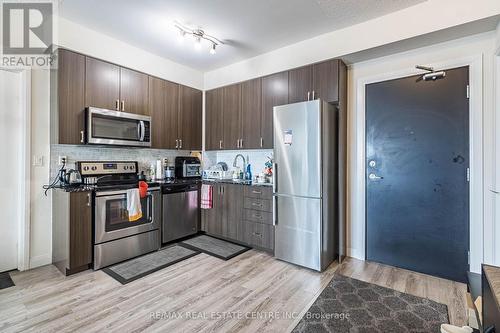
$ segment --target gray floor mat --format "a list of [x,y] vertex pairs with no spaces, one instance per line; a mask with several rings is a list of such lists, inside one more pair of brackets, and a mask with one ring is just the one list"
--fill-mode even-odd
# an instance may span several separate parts
[[250,249],[250,248],[245,246],[236,244],[228,241],[223,240],[206,235],[201,235],[190,239],[182,241],[179,245],[208,254],[213,256],[224,260],[228,260]]

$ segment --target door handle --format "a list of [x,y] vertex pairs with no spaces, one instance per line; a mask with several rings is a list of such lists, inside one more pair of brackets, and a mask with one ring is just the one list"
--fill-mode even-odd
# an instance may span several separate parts
[[84,131],[80,131],[81,138],[80,141],[82,143],[84,143]]
[[140,126],[140,141],[144,141],[145,137],[145,125],[144,121],[141,121],[139,122]]
[[315,100],[315,92],[313,89],[312,96],[312,100]]
[[240,139],[240,148],[243,148],[243,141],[244,143],[243,139]]
[[368,177],[369,177],[370,180],[380,180],[384,178],[379,176],[378,176],[373,173],[370,173]]
[[179,148],[182,149],[182,139],[179,139]]
[[222,140],[220,140],[219,143],[219,149],[222,149]]
[[125,111],[125,103],[123,99],[121,102],[121,111]]
[[120,111],[120,101],[117,99],[115,102],[115,109],[119,111]]
[[91,205],[91,200],[90,193],[88,193],[87,196],[87,206],[90,207]]
[[179,144],[178,139],[174,140],[176,141],[175,149],[178,149],[179,148]]
[[277,215],[278,203],[277,204],[278,197],[275,195],[273,198],[273,226],[276,226],[278,223]]
[[309,102],[310,98],[310,93],[308,90],[307,95],[307,99]]
[[260,141],[260,146],[262,149],[263,145],[263,139],[261,136]]
[[273,182],[273,192],[276,193],[278,188],[277,183],[277,174],[278,170],[277,163],[273,163],[273,170],[272,174]]

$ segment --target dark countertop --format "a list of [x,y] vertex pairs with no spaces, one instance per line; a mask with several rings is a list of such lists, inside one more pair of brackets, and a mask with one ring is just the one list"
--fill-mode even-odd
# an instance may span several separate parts
[[274,185],[271,183],[258,183],[250,181],[241,180],[223,179],[203,179],[203,182],[208,183],[219,183],[232,184],[250,186],[258,186],[271,187]]

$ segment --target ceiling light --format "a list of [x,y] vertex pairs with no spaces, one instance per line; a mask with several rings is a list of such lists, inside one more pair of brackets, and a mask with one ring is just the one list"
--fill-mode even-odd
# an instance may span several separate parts
[[201,39],[198,35],[195,39],[195,43],[194,46],[195,50],[200,50],[201,48]]
[[211,43],[211,46],[209,50],[210,54],[216,54],[216,47],[225,43],[216,38],[207,34],[201,29],[191,29],[177,23],[175,26],[179,31],[179,40],[184,40],[186,35],[190,35],[190,36],[194,37],[194,46],[195,50],[200,50],[202,46],[202,41],[207,41]]

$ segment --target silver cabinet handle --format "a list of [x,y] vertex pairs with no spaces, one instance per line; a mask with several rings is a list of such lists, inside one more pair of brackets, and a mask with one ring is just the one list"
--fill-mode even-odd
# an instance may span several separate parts
[[80,131],[81,139],[80,137],[80,142],[83,143],[84,143],[84,131]]
[[176,141],[175,149],[178,149],[179,144],[178,143],[178,139],[174,140]]
[[312,100],[315,100],[315,92],[313,89],[312,96]]
[[277,179],[278,178],[277,175],[278,170],[277,163],[273,163],[272,177],[273,183],[273,192],[276,193],[277,193],[278,188]]
[[253,190],[252,193],[255,194],[262,194],[262,192]]
[[243,148],[243,141],[244,143],[243,139],[240,139],[240,148]]
[[219,143],[219,149],[222,149],[222,140],[220,140]]
[[258,214],[253,214],[253,217],[258,219],[262,220],[262,215]]
[[120,111],[120,101],[117,99],[115,102],[115,109],[119,111]]
[[121,102],[121,111],[125,111],[125,102],[123,99]]
[[263,145],[263,139],[261,136],[260,141],[260,146],[262,149]]
[[258,204],[254,202],[252,202],[252,206],[260,207],[264,206],[262,204]]
[[179,148],[182,149],[182,139],[179,139]]
[[88,193],[87,196],[87,206],[90,207],[91,205],[91,200],[90,193]]
[[378,176],[373,173],[370,173],[368,177],[369,177],[370,180],[379,180],[384,178],[379,176]]
[[307,95],[307,99],[309,102],[310,98],[310,93],[308,90]]

